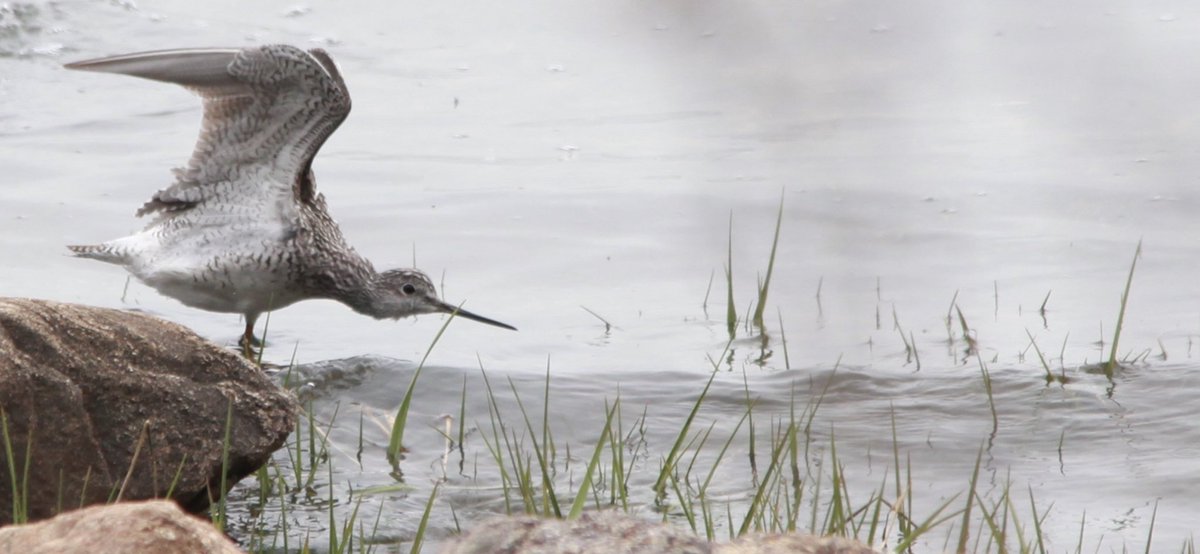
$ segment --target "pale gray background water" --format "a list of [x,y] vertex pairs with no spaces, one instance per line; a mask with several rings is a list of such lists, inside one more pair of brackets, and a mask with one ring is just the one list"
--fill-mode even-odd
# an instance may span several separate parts
[[[1156,500],[1155,544],[1177,547],[1200,514],[1196,417],[1200,282],[1193,277],[1200,254],[1200,194],[1200,8],[1186,2],[886,2],[882,1],[188,2],[0,2],[0,293],[141,310],[181,323],[224,345],[241,332],[236,316],[192,310],[135,283],[122,302],[125,274],[118,268],[68,257],[62,245],[116,238],[143,225],[131,214],[186,158],[197,130],[198,101],[183,90],[135,79],[63,71],[64,61],[146,49],[288,43],[329,49],[343,69],[355,109],[315,164],[319,184],[350,241],[382,267],[415,263],[445,286],[446,299],[521,328],[519,334],[462,321],[451,325],[422,378],[409,441],[425,446],[405,466],[418,490],[385,501],[385,531],[398,538],[410,534],[428,493],[439,448],[432,418],[456,410],[465,374],[474,417],[484,417],[479,360],[496,376],[514,376],[535,400],[548,362],[564,435],[584,447],[598,432],[602,400],[620,390],[629,406],[648,404],[657,448],[665,449],[725,343],[722,271],[731,212],[737,309],[746,310],[766,261],[780,193],[787,193],[767,323],[776,336],[782,313],[791,370],[776,339],[765,365],[753,344],[739,343],[704,417],[730,429],[741,408],[743,373],[768,415],[783,412],[793,384],[801,397],[835,379],[817,420],[836,427],[840,455],[864,498],[890,461],[891,409],[927,508],[964,489],[977,451],[992,427],[976,361],[962,362],[961,343],[948,345],[944,318],[955,294],[993,374],[1001,425],[984,458],[989,491],[1011,474],[1015,489],[1033,488],[1042,507],[1054,506],[1044,525],[1057,550],[1072,549],[1084,511],[1088,545],[1143,545]],[[362,371],[320,390],[323,414],[338,400],[348,427],[334,433],[340,448],[354,450],[361,406],[390,413],[442,320],[436,317],[378,323],[331,302],[307,302],[273,314],[267,358],[285,364],[293,354],[315,375],[329,367]],[[1122,351],[1153,354],[1115,383],[1076,369],[1103,356],[1096,341],[1111,334],[1129,263],[1139,238],[1146,244],[1134,281]],[[356,487],[388,483],[376,431],[366,467],[340,463]],[[1046,388],[1025,332],[1077,382]],[[467,515],[494,509],[496,495],[445,496]],[[907,361],[892,312],[917,341],[922,371]],[[617,325],[610,333],[582,305]],[[707,315],[700,305],[715,271]],[[1035,312],[1051,290],[1045,321]],[[436,533],[453,528],[443,511]]]

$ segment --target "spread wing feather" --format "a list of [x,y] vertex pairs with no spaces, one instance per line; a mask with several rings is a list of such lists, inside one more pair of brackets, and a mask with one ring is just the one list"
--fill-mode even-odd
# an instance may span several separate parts
[[197,92],[203,99],[204,114],[199,137],[188,165],[176,171],[176,183],[158,192],[138,211],[138,215],[191,209],[217,197],[240,196],[246,205],[270,205],[285,199],[294,202],[313,202],[316,188],[311,173],[312,158],[350,112],[350,98],[342,76],[327,53],[318,49],[305,51],[284,44],[245,49],[185,49],[144,52],[71,63],[66,68],[128,75],[182,85]]

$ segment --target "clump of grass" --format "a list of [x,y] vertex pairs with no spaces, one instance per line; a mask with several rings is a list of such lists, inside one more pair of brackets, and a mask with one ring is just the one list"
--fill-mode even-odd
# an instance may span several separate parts
[[892,312],[894,328],[899,334],[905,347],[906,357],[906,363],[912,363],[915,361],[916,366],[915,371],[920,371],[921,365],[919,354],[916,348],[916,344],[915,337],[911,331],[906,335],[905,330],[901,327],[894,304]]
[[[715,540],[721,527],[728,527],[732,536],[753,532],[789,532],[797,530],[805,512],[809,512],[808,532],[856,537],[867,542],[883,541],[895,526],[904,549],[910,548],[930,532],[953,518],[972,517],[967,508],[947,513],[951,498],[924,519],[916,522],[905,515],[912,512],[911,496],[911,468],[906,486],[900,478],[902,458],[897,447],[894,458],[896,471],[864,497],[855,499],[839,457],[836,440],[830,436],[827,462],[813,467],[808,445],[813,441],[812,428],[820,400],[828,386],[800,413],[794,404],[786,418],[774,419],[768,427],[766,455],[757,473],[752,474],[748,501],[735,507],[734,502],[713,500],[708,491],[735,439],[749,428],[744,425],[754,414],[754,398],[747,398],[747,407],[729,435],[724,438],[707,470],[697,467],[698,455],[713,438],[713,425],[693,430],[703,411],[714,374],[710,375],[660,466],[651,489],[655,494],[658,511],[678,515],[695,531]],[[633,463],[623,463],[619,453],[630,449],[618,440],[621,402],[605,403],[603,424],[581,479],[571,481],[577,486],[570,509],[564,515],[550,507],[550,493],[565,474],[541,461],[548,458],[538,450],[548,441],[545,424],[538,430],[530,421],[520,400],[523,434],[514,432],[505,420],[489,384],[490,435],[485,435],[486,446],[500,469],[506,498],[510,489],[518,493],[523,511],[556,517],[575,517],[590,504],[599,507],[606,505],[628,506],[623,496],[633,477]],[[896,502],[888,502],[883,495],[893,474],[896,482]],[[593,478],[603,467],[610,467],[615,482]],[[610,486],[612,495],[604,497],[596,485]],[[971,487],[977,482],[980,464],[977,460]]]
[[[653,477],[650,487],[656,498],[655,506],[665,519],[669,513],[710,540],[720,537],[723,526],[731,536],[753,532],[792,532],[806,526],[809,533],[846,535],[876,545],[896,539],[896,552],[912,552],[928,542],[935,531],[947,531],[948,549],[960,552],[1042,552],[1047,544],[1043,524],[1049,513],[1030,492],[1026,509],[1021,509],[1004,484],[999,500],[990,500],[980,488],[984,448],[981,444],[963,492],[937,502],[924,517],[913,517],[915,502],[911,464],[900,450],[893,411],[893,468],[879,485],[858,494],[852,488],[831,428],[824,457],[816,466],[809,450],[814,419],[825,389],[815,395],[801,413],[795,397],[789,415],[773,418],[765,430],[765,455],[758,463],[758,471],[749,474],[744,502],[715,499],[708,490],[739,434],[748,440],[746,424],[755,412],[755,400],[747,394],[746,409],[728,436],[718,437],[713,425],[701,425],[713,376],[709,375]],[[604,404],[603,421],[581,476],[570,477],[574,491],[570,509],[553,510],[550,492],[561,493],[569,461],[557,468],[543,446],[555,442],[547,433],[552,432],[543,420],[540,426],[529,420],[527,407],[518,398],[521,420],[511,428],[498,408],[499,402],[489,391],[489,418],[493,432],[484,438],[502,474],[513,476],[504,489],[517,491],[521,498],[513,509],[555,517],[575,517],[589,506],[629,507],[623,491],[635,480],[634,466],[616,453],[634,450],[619,438],[621,400]],[[976,356],[990,397],[990,376],[980,356]],[[714,453],[707,462],[700,462],[700,451]],[[595,478],[607,470],[613,480]],[[884,498],[889,487],[894,487],[894,497]],[[992,399],[993,422],[998,421]]]
[[1036,342],[1035,338],[1027,328],[1026,333],[1030,341],[1030,345],[1034,350],[1045,373],[1044,377],[1047,384],[1057,382],[1062,384],[1066,384],[1070,382],[1069,378],[1065,375],[1065,368],[1061,370],[1059,375],[1055,375],[1052,371],[1048,362]]
[[[774,233],[765,273],[760,274],[755,291],[756,300],[751,307],[747,307],[744,321],[748,332],[756,330],[762,335],[766,336],[765,321],[765,312],[777,254],[782,224],[784,204],[784,193],[781,192]],[[729,219],[726,259],[724,266],[725,276],[726,300],[725,321],[730,340],[735,339],[738,323],[742,321],[739,317],[735,301],[733,276],[734,272],[733,259],[733,215],[731,211]],[[702,308],[707,316],[707,305],[712,283],[711,278],[702,303]],[[819,281],[817,292],[817,305],[820,312],[820,293],[821,285]]]
[[542,442],[538,444],[530,418],[512,380],[508,381],[520,411],[527,430],[529,439],[533,446],[534,457],[537,461],[541,476],[542,496],[542,513],[548,513],[552,511],[555,517],[562,517],[562,511],[555,492],[552,465],[549,460],[550,453],[553,449],[553,442],[551,438],[548,413],[549,405],[549,367],[547,367],[547,374],[544,392],[544,410],[542,424]]

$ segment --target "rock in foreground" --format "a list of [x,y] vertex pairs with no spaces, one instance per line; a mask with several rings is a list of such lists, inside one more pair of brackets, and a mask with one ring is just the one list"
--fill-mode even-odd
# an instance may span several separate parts
[[[112,493],[127,501],[164,496],[178,474],[172,495],[186,510],[199,511],[220,494],[222,452],[227,418],[231,421],[228,486],[260,467],[285,440],[295,424],[295,400],[259,370],[234,353],[214,345],[182,327],[153,317],[122,311],[28,299],[0,298],[0,401],[17,463],[17,475],[23,475],[27,444],[31,444],[27,512],[29,521],[49,517],[61,509],[106,502]],[[0,524],[13,521],[12,482],[0,477]],[[9,476],[7,464],[0,455],[0,475]]]
[[743,537],[729,543],[710,543],[682,528],[641,519],[616,511],[586,512],[577,520],[542,519],[530,516],[502,516],[482,522],[468,533],[443,549],[442,554],[602,554],[625,553],[652,554],[877,554],[875,550],[859,542],[838,537],[825,537],[803,534],[757,534]]
[[92,507],[64,514],[42,522],[0,529],[0,552],[31,554],[89,554],[97,552],[117,552],[128,554],[187,553],[196,554],[241,554],[234,543],[206,522],[186,514],[172,501],[150,501]]

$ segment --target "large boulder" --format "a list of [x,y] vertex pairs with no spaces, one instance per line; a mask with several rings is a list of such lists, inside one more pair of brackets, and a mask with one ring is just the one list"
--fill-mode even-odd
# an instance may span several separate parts
[[529,516],[501,516],[482,522],[465,535],[447,544],[440,554],[488,554],[500,552],[515,554],[601,554],[624,553],[653,554],[878,554],[875,550],[860,542],[840,537],[818,536],[799,533],[777,534],[752,534],[727,543],[710,543],[683,528],[638,518],[615,510],[586,512],[574,520],[546,519]]
[[230,540],[208,523],[185,513],[173,502],[159,500],[91,507],[60,515],[42,522],[8,527],[0,529],[0,552],[30,554],[90,554],[98,552],[133,554],[185,553],[194,554],[241,554],[241,550]]
[[[0,408],[15,462],[16,492],[28,502],[23,514],[31,521],[51,516],[59,511],[118,498],[128,500],[162,497],[173,487],[171,497],[187,510],[200,511],[220,495],[222,458],[227,419],[230,423],[227,487],[259,468],[281,446],[295,425],[296,403],[291,395],[238,355],[214,345],[181,326],[136,313],[29,299],[0,298]],[[0,443],[0,525],[14,521],[13,506],[14,483]]]

